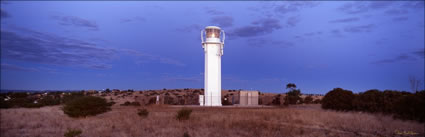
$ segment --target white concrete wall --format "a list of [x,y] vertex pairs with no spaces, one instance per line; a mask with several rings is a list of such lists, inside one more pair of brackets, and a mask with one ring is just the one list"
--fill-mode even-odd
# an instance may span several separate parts
[[204,75],[205,79],[205,89],[204,87],[205,93],[205,106],[221,106],[221,53],[221,44],[212,42],[213,43],[208,43],[208,39],[207,42],[204,46],[205,56],[205,71]]

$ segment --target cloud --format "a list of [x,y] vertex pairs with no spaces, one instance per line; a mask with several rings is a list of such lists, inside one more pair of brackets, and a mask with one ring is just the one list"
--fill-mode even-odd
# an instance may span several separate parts
[[1,70],[7,70],[16,71],[33,72],[42,72],[55,73],[59,73],[54,69],[42,67],[36,67],[38,68],[30,67],[25,67],[12,64],[4,63],[2,63],[1,66]]
[[126,53],[130,55],[139,57],[137,64],[142,64],[146,63],[155,62],[163,64],[168,64],[182,67],[187,65],[185,64],[180,61],[170,58],[156,55],[145,53],[140,52],[140,51],[129,49],[122,49],[119,51]]
[[191,24],[191,25],[176,29],[177,31],[186,32],[199,31],[199,34],[200,32],[202,29],[202,27],[198,24]]
[[179,81],[194,82],[202,82],[202,78],[198,77],[164,77],[161,79],[169,81]]
[[121,19],[121,21],[119,22],[123,23],[138,22],[144,22],[147,20],[145,18],[137,16],[138,17],[129,18],[125,18]]
[[299,10],[299,7],[290,5],[291,4],[282,4],[284,5],[277,6],[275,9],[275,11],[281,14],[286,14],[291,12],[295,12]]
[[112,49],[101,47],[94,43],[61,37],[47,34],[27,29],[18,28],[20,29],[14,30],[17,32],[1,30],[1,52],[2,58],[32,62],[38,63],[49,64],[73,66],[78,66],[101,69],[108,68],[106,62],[110,60],[115,55],[116,51]]
[[286,1],[281,4],[275,7],[274,10],[277,13],[282,14],[286,14],[299,11],[300,10],[304,8],[309,8],[314,7],[318,5],[318,3],[309,1]]
[[298,16],[295,16],[291,17],[286,20],[287,22],[286,21],[287,26],[294,27],[300,22],[300,20]]
[[10,16],[10,14],[9,13],[5,11],[0,9],[0,16],[1,14],[0,18],[3,19],[11,17]]
[[335,36],[336,37],[343,37],[342,32],[341,30],[337,29],[332,29],[334,30],[330,30],[331,35]]
[[329,21],[331,23],[344,23],[351,22],[355,22],[359,20],[359,18],[354,17],[352,18],[348,18],[340,19]]
[[417,59],[409,55],[405,54],[401,54],[396,57],[391,59],[384,59],[372,62],[370,63],[373,64],[383,64],[394,63],[404,61],[413,61]]
[[16,28],[16,30],[12,31],[1,30],[1,52],[2,58],[43,64],[47,64],[82,67],[97,69],[107,69],[113,66],[107,62],[111,61],[121,53],[139,57],[138,62],[135,63],[148,62],[157,62],[163,64],[169,64],[179,66],[184,66],[186,65],[174,59],[161,56],[144,53],[136,50],[126,49],[118,49],[102,47],[95,43],[67,38],[57,36],[39,32],[28,29]]
[[229,32],[232,36],[245,37],[250,37],[263,35],[272,33],[275,30],[281,29],[283,27],[280,25],[280,21],[278,19],[270,18],[265,18],[267,19],[263,19],[257,20],[251,23],[251,25],[237,28],[230,32]]
[[373,28],[374,29],[376,26],[373,24],[369,24],[367,25],[351,26],[349,26],[344,29],[346,33],[347,32],[355,33],[364,32],[371,32]]
[[413,52],[411,53],[415,55],[416,55],[422,58],[425,58],[425,49],[424,48]]
[[222,11],[220,11],[214,8],[209,7],[205,7],[205,11],[207,14],[214,15],[222,15],[225,13]]
[[383,9],[389,7],[394,3],[390,1],[371,1],[370,3],[369,1],[368,7],[372,9]]
[[247,44],[248,46],[259,47],[271,46],[284,47],[289,47],[294,46],[294,43],[288,41],[278,40],[279,41],[263,38],[251,38],[247,40]]
[[340,34],[341,32],[341,31],[337,29],[334,29],[330,31],[331,33],[336,34]]
[[394,20],[392,21],[407,21],[408,19],[408,17],[397,17],[392,19]]
[[405,8],[419,9],[423,9],[425,4],[424,1],[407,1],[400,7]]
[[319,31],[315,32],[304,33],[304,36],[314,36],[323,34],[323,32]]
[[211,20],[211,23],[216,24],[220,27],[229,27],[233,26],[233,21],[234,21],[233,17],[229,16],[215,16],[217,17],[213,17]]
[[384,9],[389,7],[393,5],[393,2],[389,1],[372,1],[368,2],[360,1],[355,1],[357,2],[353,2],[347,3],[338,8],[339,10],[348,14],[355,14],[364,13],[371,10],[375,10]]
[[96,22],[85,19],[79,17],[71,16],[52,16],[52,19],[57,20],[60,25],[67,26],[73,26],[86,28],[90,30],[96,31],[100,29],[99,28]]
[[166,73],[161,75],[161,80],[170,81],[176,82],[177,81],[193,82],[202,82],[203,80],[203,75],[186,76],[174,76],[176,75],[171,76],[170,74]]
[[398,15],[407,14],[408,12],[408,10],[402,9],[391,9],[384,12],[388,15]]
[[36,72],[40,70],[33,68],[28,68],[14,65],[10,64],[2,63],[1,66],[1,70],[6,70],[19,71],[32,72]]

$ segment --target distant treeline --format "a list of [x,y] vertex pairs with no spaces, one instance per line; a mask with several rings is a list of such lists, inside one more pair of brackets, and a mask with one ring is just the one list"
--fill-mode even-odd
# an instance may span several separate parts
[[375,89],[369,90],[355,94],[351,91],[340,88],[335,88],[326,94],[322,100],[322,108],[327,109],[342,111],[360,111],[364,112],[377,113],[390,114],[397,118],[409,120],[415,120],[421,122],[425,122],[425,90],[415,92],[415,93],[400,91],[389,90],[381,91]]
[[49,106],[63,104],[70,101],[70,100],[87,95],[87,93],[82,91],[80,92],[48,92],[44,93],[36,92],[30,93],[32,92],[16,92],[0,93],[0,108],[17,108],[21,107],[28,108],[37,108],[45,106]]

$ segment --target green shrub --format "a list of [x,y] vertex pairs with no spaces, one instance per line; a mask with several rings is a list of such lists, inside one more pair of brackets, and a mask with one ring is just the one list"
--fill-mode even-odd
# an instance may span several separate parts
[[8,93],[11,98],[24,98],[28,97],[28,94],[25,92],[11,92],[13,93]]
[[315,104],[320,104],[321,103],[321,99],[317,99],[312,102]]
[[227,96],[223,96],[225,97],[221,99],[222,101],[222,105],[234,105],[229,101],[229,99],[230,101],[229,96],[225,95]]
[[425,108],[424,110],[425,102],[425,90],[421,90],[423,91],[416,92],[415,94],[406,94],[401,96],[394,104],[395,104],[394,109],[395,117],[398,118],[403,119],[416,120],[420,122],[425,122]]
[[121,106],[140,106],[142,105],[138,102],[137,101],[133,102],[126,101],[123,105],[122,103]]
[[306,98],[305,96],[304,103],[308,104],[313,103],[313,99],[312,96],[307,96]]
[[363,93],[359,93],[355,98],[353,101],[353,109],[360,111],[371,112],[381,112],[383,108],[384,104],[384,94],[378,90],[374,89],[373,90],[369,90]]
[[83,96],[85,97],[80,97],[72,100],[65,104],[65,106],[63,108],[64,113],[71,117],[80,117],[91,116],[103,113],[108,111],[112,109],[110,109],[110,104],[103,98],[91,96]]
[[351,110],[353,109],[352,102],[355,97],[355,96],[352,92],[352,91],[341,89],[343,88],[335,88],[327,93],[322,100],[322,108],[327,109],[340,110],[342,111]]
[[78,98],[85,96],[83,92],[70,92],[72,93],[68,93],[64,95],[61,102],[64,103],[66,103]]
[[38,103],[42,104],[44,106],[59,105],[61,101],[61,100],[60,98],[56,98],[53,96],[49,96],[51,95],[47,96],[46,96],[39,100]]
[[35,99],[30,98],[26,97],[21,97],[17,98],[12,98],[6,102],[8,103],[10,107],[17,107],[15,108],[19,107],[32,108],[41,107],[41,105],[40,104],[36,104],[34,103]]
[[64,135],[64,137],[75,137],[79,136],[82,132],[82,131],[77,129],[73,130],[74,129],[68,129],[68,130]]
[[341,110],[352,110],[376,113],[392,114],[396,118],[410,120],[415,120],[421,122],[425,122],[425,109],[422,107],[425,106],[425,90],[420,91],[413,93],[402,91],[403,92],[397,91],[386,90],[383,92],[376,90],[370,90],[358,94],[354,94],[350,91],[336,88],[326,94],[322,101],[322,108],[326,109]]
[[272,104],[275,105],[281,105],[280,98],[281,98],[281,94],[277,94],[279,95],[276,95],[272,101]]
[[138,109],[138,113],[137,114],[142,117],[146,117],[150,114],[149,113],[147,109]]
[[188,120],[189,119],[192,112],[192,110],[190,109],[183,108],[177,112],[176,119],[180,120],[180,121],[184,120]]

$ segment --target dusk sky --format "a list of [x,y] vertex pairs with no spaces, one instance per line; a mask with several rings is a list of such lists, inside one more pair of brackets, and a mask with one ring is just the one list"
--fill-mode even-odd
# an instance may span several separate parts
[[371,2],[349,1],[309,1],[293,2],[283,1],[259,2],[225,1],[209,2],[188,1],[140,2],[131,1],[123,2],[95,1],[85,2],[62,1],[58,2],[49,1],[1,2],[1,89],[39,90],[124,89],[144,90],[149,89],[204,88],[204,54],[201,44],[200,31],[207,26],[213,25],[221,27],[227,34],[222,59],[222,89],[249,89],[279,93],[286,92],[285,85],[289,83],[295,83],[303,93],[318,93],[323,94],[337,87],[359,92],[371,89],[411,90],[408,77],[413,76],[422,81],[420,89],[424,89],[424,1],[397,2],[377,1]]

